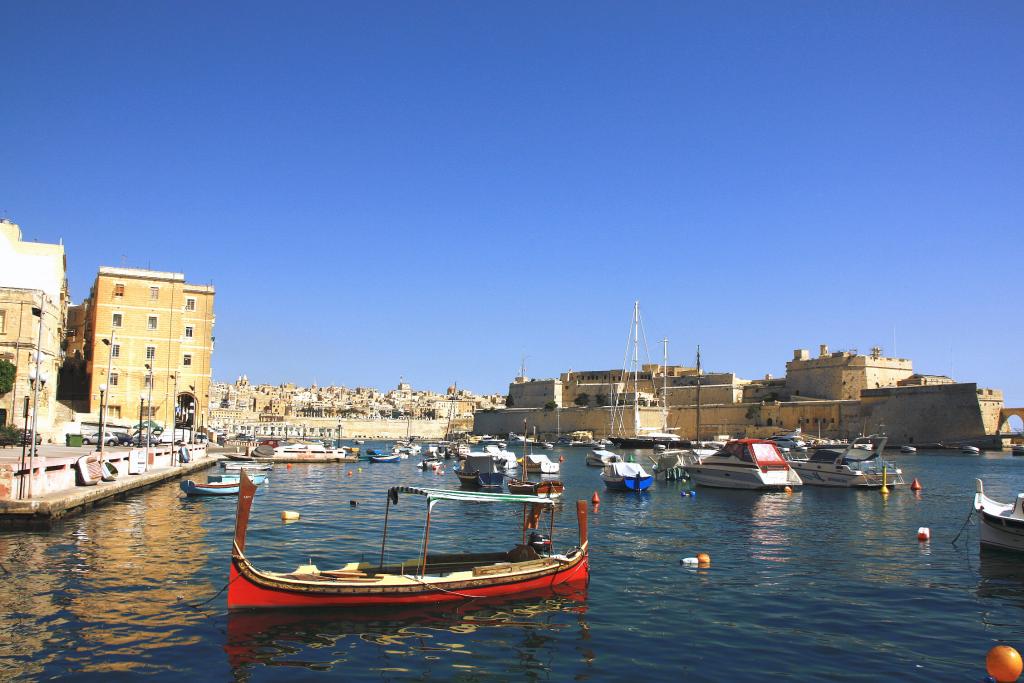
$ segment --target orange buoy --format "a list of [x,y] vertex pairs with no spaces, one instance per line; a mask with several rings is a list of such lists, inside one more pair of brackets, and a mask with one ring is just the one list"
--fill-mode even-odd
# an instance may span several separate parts
[[917,539],[922,542],[930,540],[930,529],[927,527],[919,527],[917,534]]
[[793,491],[793,490],[790,486],[786,486],[783,491],[787,494],[792,495]]
[[1018,680],[1024,668],[1024,663],[1018,651],[1012,647],[1001,645],[990,649],[986,657],[986,670],[999,683],[1012,683]]
[[352,475],[353,477],[353,472],[351,471],[347,471],[347,476],[351,477]]
[[702,552],[696,555],[697,560],[699,566],[709,566],[711,562],[711,559],[708,553]]
[[922,486],[917,478],[914,478],[914,479],[910,487],[911,490],[916,491],[920,491],[922,488]]
[[592,496],[591,501],[594,505],[598,505],[600,503],[600,499],[598,494],[596,490],[595,490]]
[[292,468],[292,464],[290,463],[288,463],[286,469],[290,469]]
[[564,462],[565,460],[565,459],[564,455],[560,455],[559,458],[559,462]]

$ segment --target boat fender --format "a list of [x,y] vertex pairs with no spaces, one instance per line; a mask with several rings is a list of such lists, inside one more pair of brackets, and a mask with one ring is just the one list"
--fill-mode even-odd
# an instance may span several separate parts
[[914,479],[910,487],[911,490],[916,491],[920,491],[922,488],[922,486],[917,478],[914,478]]
[[295,521],[300,519],[300,513],[296,511],[282,511],[281,515],[282,521]]
[[919,527],[917,534],[917,539],[922,542],[930,540],[930,529],[927,527]]

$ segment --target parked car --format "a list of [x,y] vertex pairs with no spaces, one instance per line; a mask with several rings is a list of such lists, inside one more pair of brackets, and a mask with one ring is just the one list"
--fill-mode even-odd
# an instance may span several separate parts
[[122,446],[128,446],[132,445],[133,440],[131,435],[126,432],[115,432],[114,434],[118,441],[117,445]]
[[[83,432],[82,437],[82,441],[84,445],[97,445],[99,442],[99,436],[98,432]],[[104,445],[118,445],[118,437],[113,432],[105,431],[103,441]]]

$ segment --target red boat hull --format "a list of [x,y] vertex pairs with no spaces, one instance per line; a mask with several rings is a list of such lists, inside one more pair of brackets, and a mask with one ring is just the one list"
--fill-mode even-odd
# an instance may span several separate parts
[[529,591],[548,589],[564,584],[586,582],[589,576],[588,557],[584,555],[567,567],[535,577],[528,577],[518,580],[502,580],[486,585],[439,589],[425,586],[412,591],[405,588],[391,592],[364,590],[357,586],[345,589],[344,594],[332,594],[326,590],[315,593],[298,590],[270,588],[258,584],[251,576],[253,569],[240,566],[238,558],[232,560],[228,598],[228,609],[307,607],[321,607],[426,605],[460,601],[473,598],[512,596]]

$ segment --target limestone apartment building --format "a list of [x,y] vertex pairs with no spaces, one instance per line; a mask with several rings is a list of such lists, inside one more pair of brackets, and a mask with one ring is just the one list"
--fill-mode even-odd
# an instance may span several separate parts
[[173,426],[201,429],[207,425],[211,371],[211,358],[214,342],[214,286],[186,283],[184,274],[132,268],[100,267],[88,299],[69,315],[76,325],[69,333],[69,343],[80,338],[86,366],[88,413],[99,415],[102,385],[106,387],[107,422],[114,425],[130,426],[138,423],[140,414],[168,430]]
[[63,245],[23,241],[20,226],[6,219],[0,219],[0,358],[15,365],[14,385],[10,391],[0,395],[0,425],[13,425],[25,428],[26,397],[28,398],[29,424],[34,413],[37,432],[44,435],[50,434],[57,422],[71,415],[63,415],[57,400],[58,373],[63,359],[62,348],[68,304],[68,289],[66,275],[66,257]]

